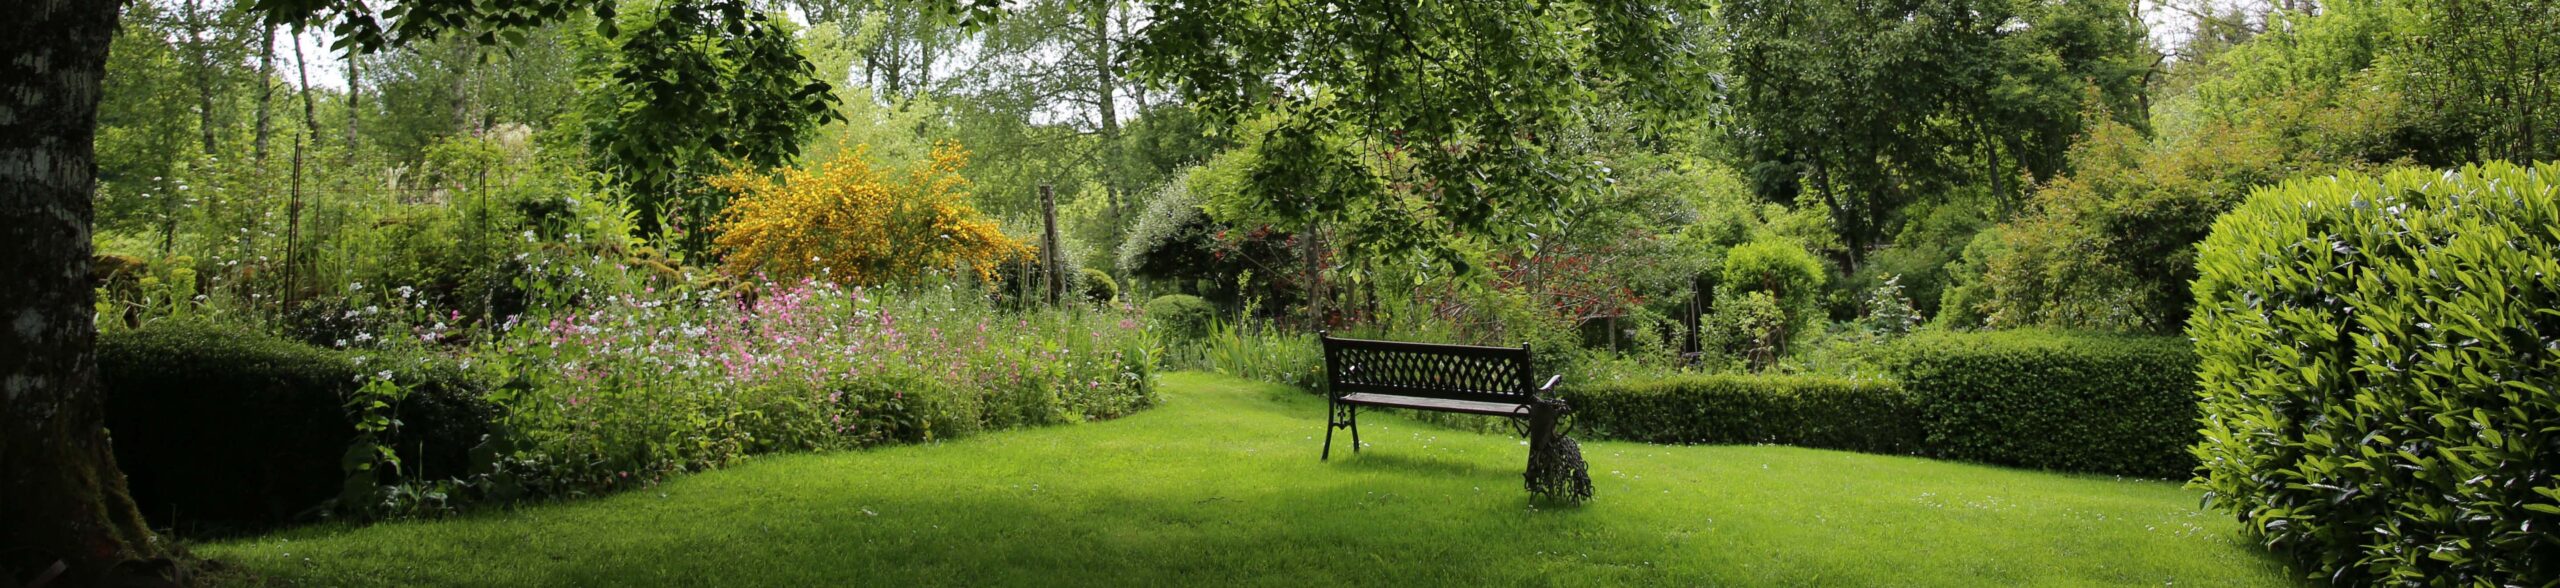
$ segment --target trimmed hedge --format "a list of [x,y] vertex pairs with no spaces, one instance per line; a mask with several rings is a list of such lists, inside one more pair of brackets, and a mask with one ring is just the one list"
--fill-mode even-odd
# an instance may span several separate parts
[[1820,377],[1736,375],[1694,375],[1643,381],[1615,382],[1578,387],[1568,386],[1563,397],[1574,407],[1576,424],[1599,437],[1658,443],[1766,443],[1889,454],[1916,452],[1923,438],[1907,395],[1891,382]]
[[1946,458],[2023,467],[2157,478],[2187,478],[2196,466],[2185,448],[2197,439],[2196,358],[2187,341],[2177,338],[2034,330],[1975,333],[1928,332],[1904,340],[1887,362],[1915,403],[1930,454]]
[[1150,327],[1170,340],[1194,340],[1205,336],[1216,321],[1216,308],[1200,297],[1186,294],[1171,294],[1156,297],[1144,305],[1143,310]]
[[1107,273],[1091,268],[1083,268],[1078,271],[1081,294],[1087,301],[1097,304],[1107,304],[1117,300],[1119,289],[1117,284]]
[[316,514],[317,508],[338,495],[347,477],[340,463],[356,433],[344,402],[367,374],[386,369],[396,372],[395,381],[416,386],[397,411],[402,424],[394,443],[408,476],[454,477],[466,472],[469,449],[480,442],[494,411],[482,398],[483,388],[449,365],[430,359],[376,359],[360,367],[352,354],[312,347],[242,327],[195,322],[163,321],[139,330],[101,335],[97,352],[105,390],[105,411],[117,458],[140,510],[157,525],[197,534],[260,530]]
[[2560,185],[2560,163],[2527,168],[2497,163],[2450,172],[2407,170],[2376,177],[2350,173],[2263,190],[2218,222],[2200,250],[2194,317],[2188,326],[2202,360],[2204,439],[2193,448],[2205,469],[2196,482],[2212,504],[2232,512],[2273,547],[2309,568],[2307,575],[2345,585],[2548,586],[2560,579],[2560,419]]

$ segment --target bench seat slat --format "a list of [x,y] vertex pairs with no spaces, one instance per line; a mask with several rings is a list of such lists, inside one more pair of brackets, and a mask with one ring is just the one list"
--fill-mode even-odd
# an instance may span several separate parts
[[1344,383],[1336,385],[1335,389],[1347,394],[1369,394],[1379,396],[1430,398],[1463,401],[1515,404],[1524,404],[1533,400],[1532,396],[1507,390],[1500,391],[1437,387],[1423,387]]
[[1364,393],[1342,395],[1338,401],[1349,404],[1395,408],[1404,408],[1446,412],[1501,416],[1526,415],[1526,404],[1520,403],[1488,402]]

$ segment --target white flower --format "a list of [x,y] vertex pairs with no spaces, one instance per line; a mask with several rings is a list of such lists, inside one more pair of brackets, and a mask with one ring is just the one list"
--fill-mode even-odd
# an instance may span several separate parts
[[389,370],[383,370],[376,373],[377,378],[381,380],[388,380],[392,379],[393,373]]

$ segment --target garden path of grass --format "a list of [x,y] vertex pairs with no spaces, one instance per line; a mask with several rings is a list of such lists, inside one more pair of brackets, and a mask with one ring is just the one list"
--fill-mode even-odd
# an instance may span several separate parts
[[1281,387],[1186,372],[1164,376],[1162,406],[1113,422],[999,433],[932,445],[775,457],[604,498],[433,521],[354,528],[318,527],[194,547],[277,583],[301,585],[682,585],[807,586],[1028,585],[1480,586],[1539,585],[2288,585],[2285,571],[2239,535],[2235,521],[2196,508],[2197,494],[2170,483],[2052,474],[1927,460],[1783,447],[1586,444],[1599,496],[1580,508],[1532,508],[1519,485],[1524,448],[1517,439],[1460,432],[1381,415],[1364,419],[1365,452],[1318,462],[1322,399]]

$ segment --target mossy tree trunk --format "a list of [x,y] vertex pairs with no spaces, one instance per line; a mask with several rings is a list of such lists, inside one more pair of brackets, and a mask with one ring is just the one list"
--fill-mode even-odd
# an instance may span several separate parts
[[120,3],[114,0],[17,0],[0,11],[0,252],[0,344],[0,454],[0,571],[42,575],[57,562],[68,566],[55,585],[99,582],[124,562],[158,557],[161,551],[126,491],[105,430],[94,354],[93,293],[89,280],[96,110],[110,41],[116,32]]

